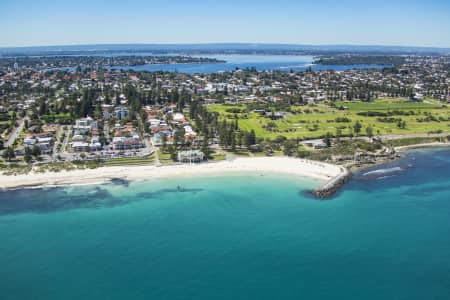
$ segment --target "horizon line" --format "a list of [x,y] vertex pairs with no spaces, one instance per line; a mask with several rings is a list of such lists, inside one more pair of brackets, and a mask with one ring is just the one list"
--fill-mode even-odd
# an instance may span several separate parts
[[165,42],[157,42],[147,43],[129,42],[119,43],[110,42],[106,43],[93,43],[53,44],[32,45],[22,46],[0,46],[0,49],[42,48],[49,47],[75,47],[98,46],[123,46],[127,45],[132,46],[180,46],[225,45],[244,45],[253,46],[251,45],[260,46],[268,45],[279,46],[288,46],[321,47],[368,47],[401,48],[437,49],[446,50],[450,50],[450,46],[446,47],[442,46],[418,46],[414,45],[372,44],[354,44],[350,43],[334,44],[314,44],[304,43],[306,44],[298,43],[272,42],[198,42],[200,43],[192,42],[187,43]]

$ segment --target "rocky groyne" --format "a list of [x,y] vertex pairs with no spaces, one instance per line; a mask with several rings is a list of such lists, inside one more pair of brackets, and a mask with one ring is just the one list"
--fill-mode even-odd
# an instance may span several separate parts
[[337,176],[333,178],[322,186],[317,189],[312,191],[312,193],[315,197],[320,199],[324,199],[328,198],[332,196],[346,183],[351,179],[352,175],[352,174],[347,168],[343,167],[342,168],[342,173]]

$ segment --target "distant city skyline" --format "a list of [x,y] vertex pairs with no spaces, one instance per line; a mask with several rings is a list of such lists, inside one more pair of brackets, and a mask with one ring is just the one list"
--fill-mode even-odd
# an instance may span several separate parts
[[2,31],[0,38],[0,47],[43,46],[60,45],[137,43],[142,44],[243,43],[269,43],[323,45],[388,45],[450,48],[450,2],[443,0],[431,0],[427,1],[409,0],[389,1],[385,0],[373,1],[351,0],[333,1],[329,0],[305,1],[295,1],[280,0],[276,1],[260,0],[239,1],[235,0],[217,1],[194,0],[190,1],[174,0],[170,1],[154,0],[148,1],[140,0],[118,1],[95,0],[61,1],[1,0],[0,5],[0,24]]

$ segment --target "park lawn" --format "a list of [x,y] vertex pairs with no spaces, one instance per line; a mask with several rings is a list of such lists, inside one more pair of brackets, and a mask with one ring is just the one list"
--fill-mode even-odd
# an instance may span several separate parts
[[[300,135],[304,137],[311,137],[324,135],[328,132],[335,134],[337,128],[341,127],[343,135],[350,134],[355,122],[359,121],[363,127],[360,134],[365,134],[365,129],[369,126],[373,128],[373,134],[399,134],[422,133],[427,133],[433,131],[450,131],[450,121],[447,121],[450,117],[450,110],[446,109],[417,109],[413,111],[417,114],[408,116],[392,116],[392,118],[401,120],[406,122],[406,129],[401,129],[397,127],[397,122],[389,123],[379,121],[377,117],[360,116],[351,111],[336,111],[325,113],[317,113],[306,115],[305,114],[288,116],[285,120],[275,121],[281,124],[280,128],[285,129],[283,121],[290,123],[289,129],[296,129],[293,134],[287,133],[286,136],[292,135],[296,136]],[[422,119],[427,116],[423,113],[428,113],[438,118],[442,117],[445,121],[435,122],[436,121],[424,122],[420,122],[416,119]],[[337,117],[344,118],[348,118],[352,122],[336,122]],[[317,124],[318,128],[316,131],[312,131],[314,124]]]
[[47,116],[51,116],[57,118],[67,118],[71,116],[70,113],[57,113],[59,114],[54,114],[44,115]]
[[435,100],[426,98],[423,102],[417,102],[409,101],[403,98],[386,98],[384,99],[380,99],[373,102],[357,102],[341,101],[335,102],[336,107],[347,107],[350,111],[385,110],[406,110],[425,109],[442,108],[443,104]]
[[60,119],[68,119],[71,117],[70,113],[60,113],[56,114],[50,114],[42,116],[42,119],[45,120],[50,123],[58,123],[62,120]]
[[235,151],[227,150],[226,149],[226,154],[230,155],[232,157],[250,157],[251,155],[247,148],[245,148],[237,147]]
[[219,114],[221,115],[230,114],[226,111],[229,109],[238,109],[245,110],[247,106],[243,105],[236,105],[218,104],[211,104],[206,106],[208,110],[208,111],[220,113]]
[[[366,135],[366,127],[372,127],[374,135],[385,135],[389,134],[402,135],[417,133],[444,132],[450,132],[450,109],[438,101],[428,99],[421,103],[417,103],[399,99],[383,99],[372,103],[356,102],[350,103],[338,101],[338,105],[347,106],[348,110],[341,110],[321,104],[313,107],[297,106],[292,107],[291,111],[302,112],[295,114],[289,114],[283,119],[273,121],[258,114],[252,113],[245,113],[233,114],[225,111],[233,106],[211,105],[207,108],[220,113],[221,119],[226,119],[231,122],[237,115],[239,128],[245,131],[254,130],[257,138],[274,139],[278,136],[284,136],[289,139],[297,138],[302,139],[319,138],[328,133],[336,134],[337,128],[341,129],[342,135],[348,135],[352,133],[355,122],[359,121],[362,125],[362,131],[357,135]],[[388,123],[379,121],[377,117],[370,117],[357,115],[358,112],[373,111],[387,111],[400,110],[409,112],[413,111],[416,115],[404,116],[392,116],[392,118],[406,122],[406,126],[403,130],[397,127],[397,122]],[[427,114],[443,119],[438,122],[434,121],[420,122],[416,119],[424,119]],[[265,128],[270,121],[276,126],[270,131]],[[343,118],[347,118],[352,122],[337,122],[335,118]],[[243,105],[237,106],[242,110]]]

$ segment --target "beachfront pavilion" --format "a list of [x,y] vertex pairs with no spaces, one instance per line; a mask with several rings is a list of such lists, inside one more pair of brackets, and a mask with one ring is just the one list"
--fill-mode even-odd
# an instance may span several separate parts
[[185,163],[197,163],[203,161],[204,157],[204,153],[202,151],[198,150],[190,150],[186,151],[182,151],[178,152],[177,157],[178,162]]

